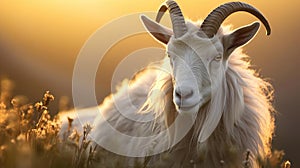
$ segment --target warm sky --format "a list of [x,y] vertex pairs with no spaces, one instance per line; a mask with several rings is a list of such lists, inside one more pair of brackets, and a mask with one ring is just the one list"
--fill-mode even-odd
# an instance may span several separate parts
[[[46,89],[50,90],[58,97],[64,95],[71,96],[71,83],[74,64],[79,51],[91,35],[103,26],[113,20],[129,14],[155,12],[163,1],[159,0],[146,1],[142,0],[70,0],[66,1],[58,0],[28,1],[16,0],[0,0],[0,77],[9,77],[16,82],[16,93],[29,96],[34,101],[39,98]],[[279,111],[276,136],[274,140],[275,148],[284,149],[289,159],[296,165],[300,166],[297,162],[300,158],[296,158],[300,149],[300,136],[298,131],[300,114],[297,114],[300,108],[299,104],[300,98],[299,94],[300,80],[298,80],[300,59],[298,55],[300,49],[296,32],[300,30],[299,15],[299,9],[300,1],[292,0],[275,0],[271,1],[253,0],[244,0],[262,11],[271,24],[272,32],[270,37],[265,36],[265,30],[262,26],[255,39],[245,47],[245,51],[253,58],[254,67],[260,71],[263,77],[270,79],[275,88],[275,108]],[[147,47],[162,47],[153,40],[146,34],[138,34],[120,41],[108,51],[98,70],[96,83],[97,87],[97,95],[100,102],[110,91],[110,83],[113,68],[125,57],[135,51]],[[221,0],[192,0],[186,1],[178,0],[184,15],[193,20],[202,19],[214,8],[227,1]],[[232,24],[235,28],[256,21],[253,16],[243,13],[233,15],[224,22]],[[119,33],[133,26],[142,28],[139,18],[134,16],[127,25],[121,25],[119,30],[113,29],[103,36],[109,40],[111,35]],[[151,55],[146,55],[139,60],[133,59],[132,67],[127,71],[134,72],[140,66],[151,59]],[[167,16],[163,20],[168,21]]]

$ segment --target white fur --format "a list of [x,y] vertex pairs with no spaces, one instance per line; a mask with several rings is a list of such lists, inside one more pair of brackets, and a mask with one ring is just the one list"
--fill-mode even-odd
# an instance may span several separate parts
[[[229,33],[229,27],[221,28],[213,40],[201,39],[194,34],[199,28],[188,21],[188,33],[180,39],[172,39],[167,48],[171,59],[178,59],[183,61],[171,61],[173,68],[170,64],[170,59],[166,56],[159,64],[155,65],[162,69],[169,71],[170,73],[156,69],[151,65],[145,70],[137,74],[134,80],[123,82],[116,93],[107,97],[99,107],[78,111],[78,117],[74,120],[78,121],[94,123],[94,128],[91,135],[97,142],[110,141],[116,135],[104,126],[104,122],[108,120],[113,127],[124,134],[135,136],[149,136],[158,134],[170,126],[176,118],[181,117],[187,113],[195,116],[195,121],[187,134],[181,135],[180,133],[188,123],[188,119],[179,120],[166,134],[159,136],[167,142],[159,142],[151,141],[154,150],[160,148],[166,143],[171,143],[178,136],[183,138],[168,152],[171,158],[170,167],[177,165],[184,166],[192,159],[196,160],[202,158],[198,165],[205,167],[220,167],[220,160],[230,163],[242,164],[243,154],[248,148],[251,152],[251,163],[253,167],[257,166],[255,157],[259,156],[263,158],[270,153],[270,144],[274,128],[273,108],[271,103],[272,95],[271,85],[259,77],[255,71],[249,68],[250,64],[246,55],[239,49],[233,52],[226,63],[213,65],[214,69],[209,69],[207,60],[212,59],[222,51],[219,40],[225,34]],[[196,91],[191,101],[181,102],[194,107],[181,111],[174,97],[174,88],[187,85],[191,87]],[[128,151],[128,155],[133,149],[148,145],[136,143],[123,139],[116,139],[113,144]],[[152,118],[155,120],[144,122],[135,122],[124,117],[122,113],[142,121],[144,117]],[[194,53],[181,44],[176,44],[184,41],[196,48]],[[237,161],[229,157],[230,151],[234,149],[237,153]],[[65,118],[69,113],[62,115],[64,129],[67,124]],[[150,152],[148,148],[139,152],[144,153]],[[198,66],[193,67],[196,62],[204,66]],[[159,153],[152,158],[159,159]],[[188,85],[194,82],[198,85]],[[88,111],[95,111],[91,115]],[[174,54],[180,57],[174,58]],[[76,127],[81,128],[80,123]],[[189,66],[190,70],[184,67]],[[187,55],[191,57],[182,57]]]

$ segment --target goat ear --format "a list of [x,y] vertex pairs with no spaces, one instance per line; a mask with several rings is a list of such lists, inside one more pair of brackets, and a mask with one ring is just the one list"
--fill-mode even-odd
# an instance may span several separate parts
[[245,44],[251,40],[255,35],[258,30],[260,25],[258,22],[255,22],[250,25],[248,25],[239,29],[228,35],[226,35],[223,37],[223,41],[224,53],[225,58],[228,58],[233,51],[237,48]]
[[172,30],[161,25],[156,22],[153,21],[144,15],[141,15],[141,19],[143,23],[143,24],[147,30],[147,31],[151,33],[154,38],[163,43],[166,44],[168,43],[170,38],[173,34],[173,32]]

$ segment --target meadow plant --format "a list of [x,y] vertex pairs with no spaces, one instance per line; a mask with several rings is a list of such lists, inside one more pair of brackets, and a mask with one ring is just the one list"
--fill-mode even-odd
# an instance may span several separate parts
[[[64,132],[62,136],[59,135],[61,124],[58,116],[50,113],[48,105],[54,100],[54,96],[47,90],[41,100],[33,104],[28,103],[28,99],[24,96],[13,96],[14,83],[8,79],[1,79],[0,106],[0,168],[33,168],[37,167],[54,168],[64,168],[69,167],[80,168],[103,167],[128,167],[125,157],[114,154],[96,145],[89,138],[89,134],[93,127],[89,124],[83,125],[83,132],[78,132],[72,125],[73,119],[68,117],[68,129]],[[283,162],[284,152],[275,150],[269,158],[265,161],[259,160],[262,168],[290,168],[292,164],[288,161]],[[155,165],[155,167],[165,167],[166,163],[171,161],[168,156],[167,151]],[[132,167],[138,168],[147,166],[147,159],[141,163],[133,159]],[[250,168],[249,161],[250,151],[245,152],[244,168]],[[194,168],[198,160],[191,160],[189,165],[184,166]],[[235,166],[220,160],[222,167],[233,167]],[[236,154],[234,149],[228,149],[233,158]],[[63,107],[60,109],[67,109]]]

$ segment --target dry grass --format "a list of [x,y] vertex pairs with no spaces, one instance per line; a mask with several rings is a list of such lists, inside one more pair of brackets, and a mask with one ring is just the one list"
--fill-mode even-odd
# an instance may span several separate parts
[[[54,96],[48,91],[46,91],[41,101],[34,104],[28,104],[25,96],[17,96],[13,97],[13,82],[8,79],[1,80],[0,105],[0,168],[26,168],[43,167],[48,168],[73,167],[77,168],[104,167],[128,167],[125,163],[127,158],[111,154],[111,153],[93,145],[91,141],[87,138],[92,128],[90,125],[84,125],[83,132],[79,132],[71,127],[73,119],[69,118],[69,126],[66,132],[64,132],[62,137],[59,136],[60,127],[60,123],[57,116],[51,116],[48,107],[49,103],[54,100]],[[265,161],[259,160],[263,168],[291,168],[290,161],[283,162],[284,151],[274,151],[272,155]],[[248,157],[252,154],[247,150],[245,157],[245,161],[243,162],[244,168],[250,168]],[[162,160],[156,167],[164,167],[164,163],[169,161],[167,153]],[[143,163],[135,161],[132,167],[145,167]],[[196,161],[191,160],[189,167],[195,167]],[[220,161],[224,167],[228,167],[229,163],[225,163],[224,161]]]

